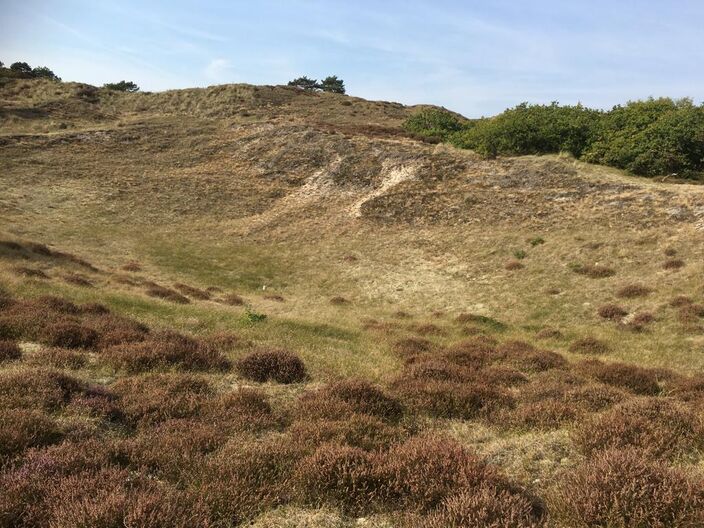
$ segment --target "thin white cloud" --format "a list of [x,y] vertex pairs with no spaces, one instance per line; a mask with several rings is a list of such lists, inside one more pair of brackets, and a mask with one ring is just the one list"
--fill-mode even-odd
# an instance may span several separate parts
[[210,61],[204,69],[204,74],[210,79],[216,82],[233,82],[233,78],[235,77],[235,71],[231,63],[228,59],[220,58],[215,58]]

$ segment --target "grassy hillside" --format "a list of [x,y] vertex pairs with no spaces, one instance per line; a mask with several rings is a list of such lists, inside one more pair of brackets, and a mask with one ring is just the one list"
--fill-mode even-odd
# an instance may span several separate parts
[[[8,351],[0,364],[0,405],[5,423],[18,424],[4,442],[2,479],[14,490],[0,501],[0,526],[44,526],[48,515],[97,526],[101,515],[146,526],[149,515],[168,525],[229,526],[253,520],[256,526],[605,526],[609,506],[629,500],[609,474],[632,478],[650,497],[641,525],[697,526],[702,520],[702,370],[704,366],[704,187],[648,180],[556,155],[484,159],[471,151],[419,141],[401,126],[418,108],[283,87],[233,85],[155,93],[120,94],[77,84],[12,79],[0,85],[0,327]],[[23,476],[43,455],[59,467],[39,482]],[[182,458],[155,454],[154,445],[167,445]],[[426,460],[436,460],[437,483],[427,476]],[[665,489],[683,501],[660,506]],[[110,513],[92,496],[114,500]],[[34,508],[20,508],[30,495],[38,497]],[[98,440],[101,449],[77,462]],[[608,490],[595,500],[588,486]]]

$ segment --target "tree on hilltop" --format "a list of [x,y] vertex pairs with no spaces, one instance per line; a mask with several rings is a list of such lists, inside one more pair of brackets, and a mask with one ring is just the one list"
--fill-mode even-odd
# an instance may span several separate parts
[[51,70],[47,67],[43,66],[41,67],[36,67],[31,70],[31,76],[38,78],[46,78],[50,80],[57,81],[62,80]]
[[20,73],[26,74],[30,74],[32,73],[32,69],[27,62],[16,62],[12,64],[11,63],[10,69],[15,72]]
[[345,94],[346,92],[343,79],[338,79],[338,77],[334,75],[333,76],[329,76],[322,80],[319,86],[322,91],[333,93]]
[[139,87],[135,82],[122,80],[116,83],[107,83],[103,85],[103,88],[114,91],[118,91],[132,93],[139,91]]
[[319,89],[320,87],[317,80],[308,78],[307,76],[303,76],[295,79],[289,82],[287,86],[293,86],[304,90],[313,91]]

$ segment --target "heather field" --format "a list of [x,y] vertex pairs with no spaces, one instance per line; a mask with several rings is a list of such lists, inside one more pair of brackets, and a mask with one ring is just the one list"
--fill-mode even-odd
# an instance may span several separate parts
[[696,528],[704,525],[704,188],[692,181],[647,179],[561,155],[487,158],[409,133],[402,124],[421,108],[287,88],[232,85],[157,93],[116,93],[78,84],[13,78],[0,88],[0,527],[78,527],[439,528]]

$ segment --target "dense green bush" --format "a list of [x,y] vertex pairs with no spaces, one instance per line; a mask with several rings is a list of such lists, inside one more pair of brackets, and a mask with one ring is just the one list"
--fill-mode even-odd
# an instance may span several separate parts
[[624,106],[617,106],[609,111],[592,110],[579,105],[574,106],[521,104],[494,117],[464,122],[449,112],[436,109],[427,109],[410,116],[403,125],[406,130],[425,137],[435,137],[461,148],[471,149],[486,157],[567,152],[585,161],[617,167],[639,175],[654,176],[674,173],[687,177],[698,177],[704,170],[704,105],[697,106],[689,99],[673,100],[668,98],[652,99],[630,102]]
[[463,130],[467,125],[462,123],[458,117],[454,114],[443,109],[425,109],[413,115],[406,120],[403,126],[406,131],[428,138],[432,137],[447,141],[453,134]]
[[537,154],[551,152],[567,152],[579,157],[592,140],[596,124],[600,118],[600,112],[588,109],[580,105],[574,106],[559,106],[556,102],[549,105],[531,105],[524,103],[493,118],[479,120],[474,126],[452,137],[452,141],[455,145],[465,148],[470,148],[490,158],[500,154],[511,155]]
[[697,106],[689,99],[674,100],[666,98],[630,102],[624,106],[617,106],[603,116],[598,125],[597,138],[583,157],[587,161],[618,167],[640,175],[653,176],[676,173],[686,176],[704,170],[704,106]]

